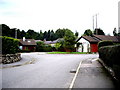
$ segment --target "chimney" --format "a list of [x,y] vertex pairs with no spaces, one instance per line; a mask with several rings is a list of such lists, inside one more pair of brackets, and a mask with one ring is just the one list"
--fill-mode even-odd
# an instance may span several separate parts
[[23,37],[23,41],[25,41],[25,37]]

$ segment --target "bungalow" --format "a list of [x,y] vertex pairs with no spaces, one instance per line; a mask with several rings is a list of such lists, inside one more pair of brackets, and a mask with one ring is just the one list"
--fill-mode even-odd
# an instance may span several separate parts
[[79,45],[77,49],[77,52],[98,52],[98,42],[105,40],[112,41],[115,43],[120,43],[120,36],[112,36],[98,35],[95,35],[91,36],[81,36],[77,41],[77,42]]
[[20,49],[23,50],[35,51],[36,49],[36,43],[34,39],[25,39],[25,37],[22,38],[24,39],[20,39],[19,46]]

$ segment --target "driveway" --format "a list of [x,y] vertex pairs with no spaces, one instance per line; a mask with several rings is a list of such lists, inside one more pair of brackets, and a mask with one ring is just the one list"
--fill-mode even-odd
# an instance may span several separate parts
[[2,71],[2,87],[5,88],[68,88],[70,85],[75,74],[76,73],[70,73],[70,71],[74,69],[76,70],[80,62],[80,61],[92,58],[96,58],[99,56],[96,54],[53,54],[35,53],[23,53],[22,56],[23,59],[21,60],[31,60],[35,61],[30,64],[28,64],[21,66],[14,67],[8,68],[4,68]]

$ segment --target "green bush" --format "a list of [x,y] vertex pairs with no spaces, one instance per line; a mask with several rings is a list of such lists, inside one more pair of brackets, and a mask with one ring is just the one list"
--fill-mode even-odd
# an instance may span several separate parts
[[120,45],[115,45],[111,46],[106,46],[99,48],[99,52],[98,50],[99,54],[99,56],[107,65],[112,67],[114,65],[112,64],[120,65],[120,59],[119,61],[120,57]]
[[1,39],[2,37],[2,54],[14,54],[18,52],[19,41],[20,40],[9,37],[4,36],[0,36]]
[[103,46],[115,45],[114,44],[112,41],[100,41],[98,44],[98,48],[102,47]]
[[99,58],[103,60],[105,64],[113,69],[115,73],[116,78],[120,81],[120,45],[114,45],[112,46],[106,46],[99,48]]
[[36,51],[41,52],[48,52],[52,51],[52,47],[51,46],[46,44],[42,41],[38,41],[40,42],[37,42]]
[[45,45],[44,48],[44,52],[51,52],[52,51],[52,47],[49,45]]
[[44,47],[45,45],[43,41],[39,41],[38,43],[37,41],[36,51],[41,52],[45,51],[44,50]]

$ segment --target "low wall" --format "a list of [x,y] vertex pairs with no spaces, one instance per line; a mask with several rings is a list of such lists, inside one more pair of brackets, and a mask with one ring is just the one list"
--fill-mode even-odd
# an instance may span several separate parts
[[21,60],[21,54],[5,54],[7,55],[2,55],[2,63],[5,64],[13,63]]

